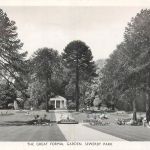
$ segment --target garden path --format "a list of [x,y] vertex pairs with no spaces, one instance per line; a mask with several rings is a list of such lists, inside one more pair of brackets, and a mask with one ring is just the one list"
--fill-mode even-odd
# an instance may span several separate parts
[[[58,124],[58,126],[66,139],[66,140],[71,141],[125,141],[125,140],[108,134],[98,131],[95,130],[82,125],[82,123],[78,123],[80,124]],[[67,111],[63,112],[55,111],[55,116],[57,121],[59,121],[63,113],[63,116],[70,116],[72,115],[68,112]]]

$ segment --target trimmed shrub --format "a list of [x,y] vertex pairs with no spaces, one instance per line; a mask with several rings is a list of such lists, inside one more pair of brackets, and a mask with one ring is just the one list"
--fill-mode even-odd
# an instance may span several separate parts
[[73,102],[71,102],[67,104],[67,109],[71,110],[75,110],[76,108],[76,104]]
[[51,110],[55,110],[55,106],[53,105],[49,105],[49,109]]
[[25,101],[24,105],[24,109],[29,110],[30,110],[31,106],[29,101]]
[[45,103],[41,103],[41,105],[39,107],[40,110],[45,110],[46,108],[46,104]]

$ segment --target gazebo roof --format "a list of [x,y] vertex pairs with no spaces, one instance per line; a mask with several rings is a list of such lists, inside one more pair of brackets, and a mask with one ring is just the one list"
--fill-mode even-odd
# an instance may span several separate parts
[[53,98],[50,98],[50,100],[56,100],[65,101],[67,100],[63,97],[61,96],[57,96]]

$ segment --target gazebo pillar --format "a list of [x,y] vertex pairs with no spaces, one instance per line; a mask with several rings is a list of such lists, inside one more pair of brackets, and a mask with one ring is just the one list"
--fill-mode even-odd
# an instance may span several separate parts
[[55,101],[55,110],[56,108],[56,99]]
[[67,104],[65,100],[64,103],[64,108],[67,108]]

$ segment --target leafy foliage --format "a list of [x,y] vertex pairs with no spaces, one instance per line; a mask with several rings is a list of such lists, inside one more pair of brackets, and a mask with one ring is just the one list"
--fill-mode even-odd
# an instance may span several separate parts
[[[0,73],[1,79],[5,79],[8,83],[12,84],[16,90],[21,91],[22,94],[26,93],[25,92],[25,87],[24,80],[22,76],[23,74],[25,75],[27,71],[27,66],[25,62],[25,59],[27,52],[23,52],[21,53],[20,51],[23,45],[23,44],[18,37],[17,30],[17,26],[16,28],[15,22],[9,19],[6,13],[5,14],[1,8],[0,11]],[[15,84],[14,82],[15,80]]]
[[[45,98],[46,102],[46,111],[48,111],[48,102],[51,96],[52,96],[57,93],[56,91],[58,90],[56,86],[56,84],[62,83],[58,82],[62,79],[63,79],[61,72],[63,69],[61,62],[61,58],[56,50],[55,50],[48,48],[40,48],[42,49],[38,49],[34,54],[31,60],[30,59],[31,65],[31,78],[30,89],[31,101],[35,101],[33,102],[36,103],[36,108]],[[53,92],[55,91],[56,93]],[[54,87],[55,85],[55,89]]]
[[8,104],[11,103],[13,103],[16,98],[17,94],[16,96],[16,92],[13,86],[7,82],[4,81],[4,79],[2,83],[1,81],[0,88],[0,105],[4,107],[2,108],[6,108],[4,109],[8,108]]
[[[150,26],[149,28],[150,20],[150,10],[146,9],[144,10],[143,10],[134,17],[128,25],[125,30],[124,37],[124,41],[120,44],[107,61],[107,63],[104,68],[103,71],[102,86],[101,84],[102,91],[105,101],[113,102],[115,104],[118,100],[122,99],[127,100],[132,103],[134,113],[133,114],[133,119],[136,120],[136,106],[137,100],[136,102],[137,96],[141,93],[147,93],[148,96],[149,94],[150,80],[149,71],[149,67],[150,61],[149,63],[150,54],[149,56],[150,48],[150,31],[149,33]],[[149,98],[148,99],[148,110],[150,105]],[[109,101],[108,99],[109,96]]]

